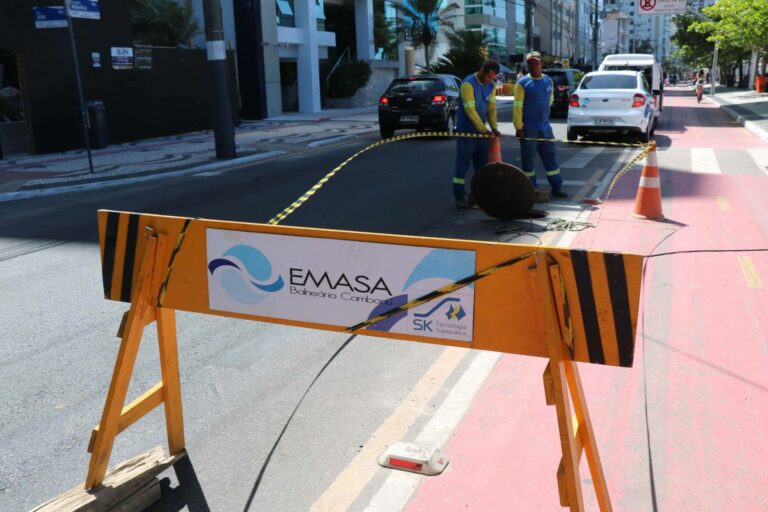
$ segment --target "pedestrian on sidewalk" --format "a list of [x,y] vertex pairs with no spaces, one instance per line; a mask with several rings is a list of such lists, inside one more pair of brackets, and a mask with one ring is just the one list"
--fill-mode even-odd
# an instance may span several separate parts
[[535,171],[535,156],[537,151],[544,164],[548,181],[552,189],[552,197],[564,198],[568,196],[562,189],[563,181],[561,175],[554,142],[545,142],[529,139],[554,139],[553,131],[549,122],[550,108],[554,100],[554,90],[552,78],[542,73],[542,57],[538,51],[531,51],[526,56],[529,73],[515,84],[513,120],[517,136],[520,140],[523,170],[535,188],[537,183]]
[[[497,118],[495,88],[495,81],[500,69],[499,63],[493,60],[487,60],[478,71],[466,77],[463,81],[460,88],[461,100],[457,109],[456,132],[500,136],[497,127]],[[476,171],[487,163],[490,144],[490,138],[479,138],[457,137],[457,151],[453,181],[453,191],[458,208],[468,208],[472,206],[473,202],[471,195],[467,195],[465,185],[467,172],[471,163]]]

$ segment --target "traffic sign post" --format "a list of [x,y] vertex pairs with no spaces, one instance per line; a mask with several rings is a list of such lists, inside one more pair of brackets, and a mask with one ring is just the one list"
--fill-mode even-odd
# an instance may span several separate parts
[[79,65],[73,24],[72,19],[73,17],[69,2],[66,9],[68,21],[68,28],[70,43],[75,70],[77,88],[84,139],[90,173],[94,173],[94,171],[89,132],[90,124],[85,105],[80,69]]

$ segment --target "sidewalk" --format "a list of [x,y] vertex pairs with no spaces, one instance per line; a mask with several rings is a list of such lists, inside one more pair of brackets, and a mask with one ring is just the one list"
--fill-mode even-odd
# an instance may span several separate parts
[[740,124],[768,142],[768,93],[757,93],[753,90],[738,89],[721,86],[716,87],[716,96],[709,95],[709,85],[705,89],[705,99],[716,104]]
[[94,172],[90,173],[86,151],[82,149],[34,156],[10,155],[0,162],[0,202],[71,191],[92,189],[119,183],[123,184],[156,178],[160,176],[175,176],[235,167],[293,152],[305,150],[352,139],[361,135],[378,131],[377,106],[328,110],[318,113],[287,113],[278,117],[257,121],[244,121],[235,131],[237,158],[233,160],[216,160],[213,134],[211,130],[110,145],[106,148],[92,151]]

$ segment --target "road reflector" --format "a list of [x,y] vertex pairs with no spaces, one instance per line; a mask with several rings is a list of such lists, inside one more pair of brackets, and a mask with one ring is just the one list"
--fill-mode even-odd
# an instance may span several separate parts
[[437,447],[429,445],[423,445],[407,442],[397,442],[391,446],[379,457],[378,462],[383,467],[408,471],[429,476],[433,476],[442,473],[448,463],[448,459]]

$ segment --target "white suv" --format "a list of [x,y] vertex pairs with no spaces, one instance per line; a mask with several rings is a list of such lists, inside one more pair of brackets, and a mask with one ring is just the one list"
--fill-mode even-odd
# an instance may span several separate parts
[[572,141],[587,134],[616,133],[623,135],[634,135],[642,142],[648,142],[655,129],[655,101],[654,96],[643,74],[636,71],[598,71],[586,74],[574,93],[570,96],[567,123],[567,138]]

